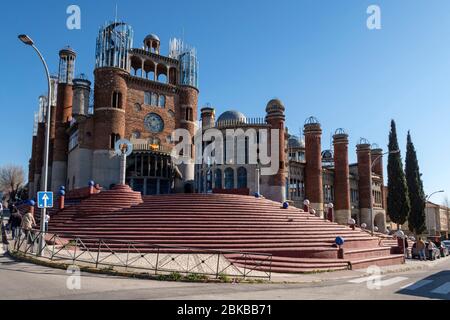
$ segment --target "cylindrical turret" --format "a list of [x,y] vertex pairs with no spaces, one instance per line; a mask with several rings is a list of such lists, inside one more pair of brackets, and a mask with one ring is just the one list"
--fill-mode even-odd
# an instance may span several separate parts
[[73,115],[76,119],[78,116],[88,116],[89,110],[91,83],[90,81],[86,79],[84,75],[82,75],[78,78],[74,79],[73,84]]
[[215,112],[214,108],[208,106],[201,109],[201,117],[202,125],[203,129],[207,129],[215,126]]
[[269,188],[267,197],[275,201],[283,202],[286,201],[286,163],[285,122],[285,108],[282,102],[278,99],[274,99],[269,101],[266,107],[266,122],[271,126],[271,130],[279,130],[278,142],[274,140],[271,133],[269,134],[270,140],[270,151],[272,148],[272,143],[278,143],[278,150],[279,158],[275,159],[272,154],[272,167],[273,165],[273,161],[279,161],[278,171],[276,174],[268,177],[268,186]]
[[66,186],[67,166],[67,158],[69,138],[66,131],[72,118],[72,111],[73,91],[72,87],[74,75],[76,54],[72,49],[68,47],[59,52],[60,60],[59,68],[58,89],[55,117],[55,138],[53,144],[53,154],[51,188],[54,192],[58,192],[60,186]]
[[95,77],[94,102],[95,109],[94,116],[95,129],[94,136],[95,143],[94,148],[97,150],[112,150],[114,147],[114,141],[125,137],[125,113],[128,89],[126,81],[124,77],[127,73],[124,71],[114,68],[99,68],[94,71]]
[[310,207],[314,209],[323,218],[323,186],[321,146],[321,139],[322,131],[321,126],[317,119],[311,116],[306,122],[304,127],[305,143],[305,156],[306,160],[305,177],[305,191],[306,197],[310,202]]
[[361,139],[357,147],[358,175],[359,200],[361,219],[361,223],[366,223],[369,228],[373,224],[370,218],[371,198],[371,146],[369,142],[365,139]]
[[383,159],[382,157],[383,153],[383,149],[380,148],[376,146],[372,145],[371,156],[371,160],[373,164],[373,172],[381,177],[383,177]]
[[[193,139],[197,129],[196,122],[197,118],[198,102],[198,96],[199,92],[196,88],[189,86],[180,86],[180,103],[178,127],[184,129],[188,130]],[[188,164],[183,164],[179,166],[181,172],[183,176],[183,187],[185,192],[193,192],[194,188],[195,168],[194,162],[195,156],[195,147],[192,143],[191,150],[191,157],[192,163]],[[175,186],[180,191],[181,186]]]
[[350,192],[349,173],[348,146],[348,134],[342,129],[338,129],[333,137],[334,151],[334,194],[335,192],[334,201],[334,208],[335,212],[334,217],[336,222],[340,224],[347,224],[351,216]]

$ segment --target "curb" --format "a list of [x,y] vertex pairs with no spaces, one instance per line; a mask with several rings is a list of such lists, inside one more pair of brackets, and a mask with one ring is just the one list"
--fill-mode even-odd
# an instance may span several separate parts
[[[117,271],[108,268],[100,269],[93,267],[76,265],[80,270],[80,271],[93,274],[100,274],[118,277],[137,279],[145,280],[178,282],[199,283],[224,283],[222,284],[231,283],[254,284],[269,284],[272,283],[264,280],[246,280],[240,279],[236,280],[230,277],[228,281],[225,281],[221,279],[208,278],[194,279],[188,279],[189,275],[175,279],[170,278],[171,275],[154,275],[147,273],[137,273]],[[66,270],[74,264],[51,262],[32,257],[26,256],[8,251],[3,254],[17,261],[29,263],[45,267],[57,269]]]

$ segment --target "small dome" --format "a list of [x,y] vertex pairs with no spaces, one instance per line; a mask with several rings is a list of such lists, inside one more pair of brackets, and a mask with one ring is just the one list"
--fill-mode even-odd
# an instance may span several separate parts
[[284,104],[280,101],[282,100],[276,99],[271,99],[267,104],[266,108],[266,112],[272,112],[276,110],[279,110],[284,111],[285,109]]
[[60,57],[71,56],[75,56],[76,58],[76,53],[69,45],[60,50],[59,55]]
[[288,147],[291,148],[305,148],[305,142],[297,136],[291,135],[288,140]]
[[322,161],[326,162],[334,160],[333,159],[333,152],[330,150],[324,150],[324,152],[323,150],[321,154],[322,156]]
[[150,34],[146,36],[144,40],[144,42],[148,40],[155,40],[159,42],[160,42],[160,40],[158,36],[154,34]]
[[246,116],[242,113],[238,111],[232,110],[228,111],[227,111],[221,114],[217,120],[217,122],[228,121],[233,121],[231,120],[237,121],[246,122]]

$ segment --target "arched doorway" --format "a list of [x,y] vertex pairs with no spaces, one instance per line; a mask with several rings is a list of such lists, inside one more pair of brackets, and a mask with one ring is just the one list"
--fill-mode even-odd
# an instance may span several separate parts
[[375,226],[378,227],[378,231],[383,233],[386,229],[386,223],[385,214],[382,212],[375,212],[374,223]]

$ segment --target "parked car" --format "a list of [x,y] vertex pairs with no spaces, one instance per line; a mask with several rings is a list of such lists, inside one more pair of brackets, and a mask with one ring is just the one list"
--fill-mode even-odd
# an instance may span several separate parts
[[445,257],[449,255],[449,250],[442,242],[439,247],[441,253],[441,257]]
[[441,242],[443,243],[442,244],[450,251],[450,240],[445,240]]
[[433,242],[429,241],[430,242],[426,242],[426,253],[427,259],[432,260],[440,259],[441,255],[441,251],[440,250]]
[[440,251],[441,257],[445,257],[449,255],[449,248],[441,241],[440,237],[428,237],[428,240],[436,245],[437,247]]

